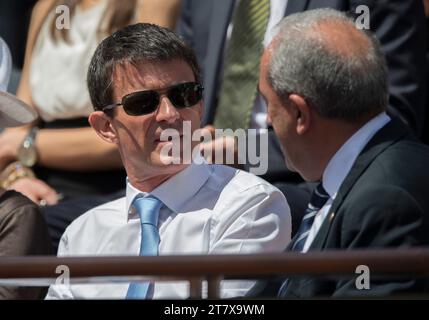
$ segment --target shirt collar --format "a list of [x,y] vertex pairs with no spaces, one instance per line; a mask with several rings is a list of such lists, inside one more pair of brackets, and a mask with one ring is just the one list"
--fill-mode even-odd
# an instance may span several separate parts
[[150,193],[140,191],[131,184],[127,177],[126,198],[126,208],[125,212],[128,220],[133,214],[131,209],[131,205],[136,196],[143,194],[143,196],[150,194],[156,197],[164,203],[168,208],[174,212],[180,212],[180,210],[185,203],[195,195],[206,182],[210,175],[210,170],[208,165],[202,156],[197,156],[189,166],[164,182],[156,188]]
[[323,186],[332,199],[335,199],[337,193],[342,183],[352,167],[355,161],[363,149],[375,134],[390,121],[390,118],[384,111],[377,116],[373,118],[363,126],[347,140],[330,160],[323,174]]

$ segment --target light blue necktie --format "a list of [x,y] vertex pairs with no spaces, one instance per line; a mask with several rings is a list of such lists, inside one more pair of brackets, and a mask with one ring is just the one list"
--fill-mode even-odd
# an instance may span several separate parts
[[[149,196],[147,197],[136,197],[134,200],[132,205],[140,216],[141,228],[140,256],[154,256],[158,255],[158,247],[160,239],[157,225],[158,221],[159,211],[162,206],[162,202],[153,196]],[[146,298],[149,290],[150,283],[148,282],[142,283],[132,282],[129,286],[126,299],[142,299]]]

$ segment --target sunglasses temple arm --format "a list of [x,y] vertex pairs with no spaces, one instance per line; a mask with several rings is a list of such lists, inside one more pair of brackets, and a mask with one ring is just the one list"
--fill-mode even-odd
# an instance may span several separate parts
[[116,107],[122,105],[122,103],[114,103],[116,104],[112,104],[107,106],[103,108],[102,109],[103,112],[107,111],[112,110]]

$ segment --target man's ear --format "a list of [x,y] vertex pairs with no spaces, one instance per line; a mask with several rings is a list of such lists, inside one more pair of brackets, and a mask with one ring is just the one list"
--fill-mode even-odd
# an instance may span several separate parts
[[95,111],[90,114],[89,118],[89,122],[92,127],[101,138],[105,141],[111,143],[117,144],[117,134],[115,129],[112,124],[112,118],[107,115],[101,111]]
[[311,122],[311,111],[310,107],[307,103],[304,98],[296,94],[291,94],[288,99],[292,102],[296,119],[296,130],[298,135],[302,135],[306,133],[309,129]]

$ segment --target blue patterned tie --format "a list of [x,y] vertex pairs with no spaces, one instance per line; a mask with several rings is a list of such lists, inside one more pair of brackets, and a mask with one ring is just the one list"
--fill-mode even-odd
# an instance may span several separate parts
[[309,203],[299,229],[297,233],[296,239],[292,247],[291,251],[297,251],[301,252],[303,249],[309,233],[314,221],[315,217],[317,213],[325,204],[330,197],[323,187],[322,183],[319,183],[313,192]]
[[[158,221],[159,211],[162,206],[162,202],[153,196],[149,196],[147,197],[136,197],[134,200],[132,205],[140,216],[141,228],[140,256],[154,256],[158,255],[158,247],[160,239],[157,225]],[[146,299],[149,289],[150,282],[142,283],[132,282],[128,289],[126,299]]]
[[[324,206],[330,197],[329,195],[323,187],[322,182],[320,182],[315,189],[312,194],[311,198],[300,226],[296,236],[295,237],[295,241],[292,246],[291,251],[295,251],[302,252],[312,226],[316,215],[320,209]],[[282,296],[288,286],[289,278],[287,278],[282,284],[278,294],[280,296]]]

